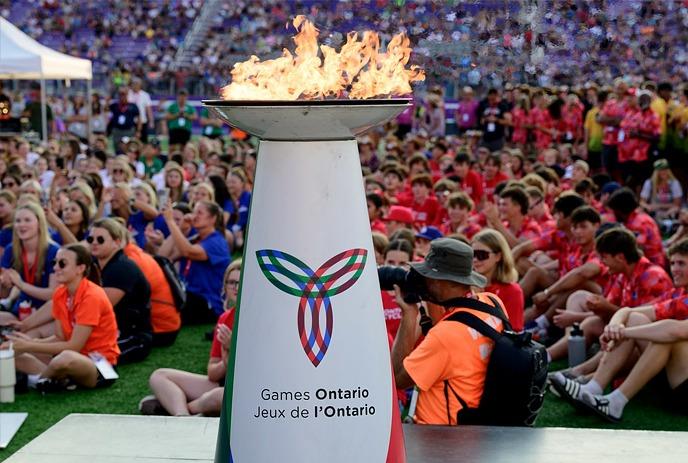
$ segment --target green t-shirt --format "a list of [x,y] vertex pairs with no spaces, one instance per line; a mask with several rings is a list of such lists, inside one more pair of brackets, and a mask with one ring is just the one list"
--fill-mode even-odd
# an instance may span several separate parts
[[176,115],[177,117],[167,121],[169,130],[176,129],[184,129],[190,131],[192,130],[192,120],[188,117],[195,115],[195,110],[190,104],[186,103],[182,113],[177,102],[174,102],[168,107],[167,112],[169,114]]
[[164,166],[162,161],[157,157],[152,160],[152,164],[150,166],[144,157],[142,157],[138,160],[143,163],[145,170],[145,174],[147,178],[152,178],[152,176],[156,174],[162,170]]
[[[39,135],[42,133],[42,119],[41,106],[40,102],[29,102],[25,107],[24,112],[29,114],[29,122],[32,130],[36,131]],[[53,115],[51,107],[48,105],[46,105],[46,113],[48,124],[48,132],[50,129],[50,123],[53,119]]]
[[[222,127],[211,125],[204,125],[202,128],[202,134],[205,136],[221,136],[223,133]],[[210,117],[208,108],[203,107],[201,113],[201,117],[206,118]]]

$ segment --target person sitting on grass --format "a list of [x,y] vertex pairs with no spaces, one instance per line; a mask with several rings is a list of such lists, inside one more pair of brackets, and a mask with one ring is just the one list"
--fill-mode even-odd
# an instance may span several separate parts
[[114,308],[119,330],[118,343],[121,351],[120,364],[135,362],[145,359],[150,352],[152,345],[151,314],[151,291],[150,286],[144,275],[137,265],[125,255],[122,249],[124,238],[124,229],[115,219],[108,218],[95,221],[87,241],[95,258],[101,275],[101,284]]
[[[683,240],[669,249],[670,265],[676,288],[669,299],[653,304],[632,308],[623,308],[616,312],[600,338],[604,353],[591,380],[584,386],[560,373],[556,380],[561,390],[566,392],[561,396],[577,404],[581,404],[608,421],[617,422],[621,419],[625,406],[656,374],[665,368],[669,385],[676,400],[675,404],[685,410],[687,405],[685,392],[688,385],[688,306],[685,293],[688,288],[688,240]],[[602,395],[605,388],[636,355],[636,351],[642,354],[622,384],[610,394]]]
[[225,301],[225,310],[218,320],[214,334],[206,375],[202,375],[169,368],[156,369],[148,380],[154,395],[144,397],[139,404],[139,411],[145,415],[163,415],[184,416],[200,414],[208,416],[216,416],[220,414],[224,390],[223,386],[226,372],[235,314],[234,304],[237,300],[241,269],[241,260],[236,260],[227,267],[223,282]]
[[47,223],[44,211],[36,202],[30,200],[16,208],[12,233],[12,243],[6,248],[1,262],[0,281],[3,288],[9,291],[6,299],[9,312],[0,310],[0,325],[9,325],[34,337],[46,337],[52,335],[53,323],[47,310],[39,310],[28,318],[19,321],[19,305],[28,302],[32,311],[46,305],[46,301],[50,301],[56,285],[52,267],[50,263],[54,259],[59,247],[49,239]]
[[592,313],[588,312],[575,313],[563,310],[570,295],[578,289],[585,289],[594,294],[601,294],[608,282],[609,278],[608,271],[601,261],[595,247],[595,238],[600,228],[600,214],[590,206],[582,206],[575,209],[571,215],[572,230],[575,247],[560,264],[564,267],[565,273],[551,285],[532,296],[536,311],[543,314],[535,319],[540,330],[546,332],[550,326],[552,322],[561,329],[566,329],[574,323],[580,322]]
[[[671,279],[663,268],[650,262],[639,249],[634,235],[628,230],[621,228],[613,228],[599,235],[596,241],[596,249],[603,265],[608,268],[612,280],[603,296],[584,290],[575,291],[568,299],[566,305],[566,312],[583,313],[587,315],[581,323],[588,345],[602,334],[605,326],[620,307],[633,307],[665,299],[672,294],[673,286]],[[568,343],[568,334],[547,349],[549,357],[555,360],[566,355]]]
[[84,245],[72,244],[60,248],[53,265],[55,278],[59,285],[52,296],[52,316],[55,321],[55,336],[34,341],[24,333],[16,332],[7,336],[8,340],[0,348],[12,347],[17,354],[16,369],[29,375],[29,384],[45,392],[63,388],[70,383],[89,388],[109,386],[115,379],[106,379],[96,366],[96,362],[106,362],[111,366],[116,365],[120,353],[117,342],[118,330],[113,308],[103,288],[87,279],[92,263],[91,255]]
[[496,294],[502,300],[513,330],[518,332],[523,330],[524,299],[522,290],[517,281],[518,276],[508,244],[505,239],[498,231],[491,229],[484,229],[473,237],[471,244],[473,251],[473,264],[475,271],[487,278],[487,285],[483,291]]

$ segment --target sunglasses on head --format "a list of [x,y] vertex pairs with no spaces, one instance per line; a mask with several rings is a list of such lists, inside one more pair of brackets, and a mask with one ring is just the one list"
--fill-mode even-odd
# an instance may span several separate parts
[[481,261],[487,260],[492,253],[491,251],[481,250],[474,250],[473,253],[475,259]]
[[86,241],[90,244],[91,244],[95,241],[100,245],[104,244],[105,240],[106,239],[102,236],[95,237],[91,236],[86,237]]
[[52,266],[54,267],[55,265],[59,266],[60,269],[64,269],[68,264],[66,260],[64,259],[55,259],[53,260],[52,261]]

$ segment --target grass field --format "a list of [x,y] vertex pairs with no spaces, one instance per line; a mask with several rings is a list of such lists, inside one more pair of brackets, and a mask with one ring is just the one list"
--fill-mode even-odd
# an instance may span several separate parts
[[[14,404],[0,404],[0,410],[8,412],[19,411],[28,412],[29,416],[8,448],[0,451],[0,461],[4,460],[45,430],[70,413],[138,414],[137,406],[140,398],[150,393],[147,383],[148,377],[153,370],[160,367],[172,367],[200,373],[204,372],[211,343],[204,340],[204,333],[212,328],[208,326],[185,327],[174,346],[156,350],[142,363],[119,367],[120,378],[111,388],[93,391],[81,390],[42,396],[34,391],[17,396]],[[536,426],[578,427],[688,431],[688,416],[669,412],[670,408],[664,401],[667,395],[655,388],[642,393],[627,409],[621,425],[609,425],[592,416],[579,415],[569,405],[548,394],[544,407]],[[563,363],[555,366],[563,367]]]

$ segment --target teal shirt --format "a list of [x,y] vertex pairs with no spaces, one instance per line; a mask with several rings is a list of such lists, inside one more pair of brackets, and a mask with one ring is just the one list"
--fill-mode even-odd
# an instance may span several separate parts
[[170,130],[175,129],[184,129],[190,131],[192,130],[192,121],[189,116],[193,116],[195,112],[194,108],[189,104],[185,104],[184,110],[180,112],[179,104],[175,102],[168,107],[167,112],[169,114],[176,115],[177,117],[173,119],[167,121],[168,127]]
[[[213,125],[204,125],[202,128],[202,135],[207,136],[219,136],[223,134],[223,130],[222,127],[218,127]],[[209,111],[207,108],[202,108],[201,117],[206,118],[210,118]]]

